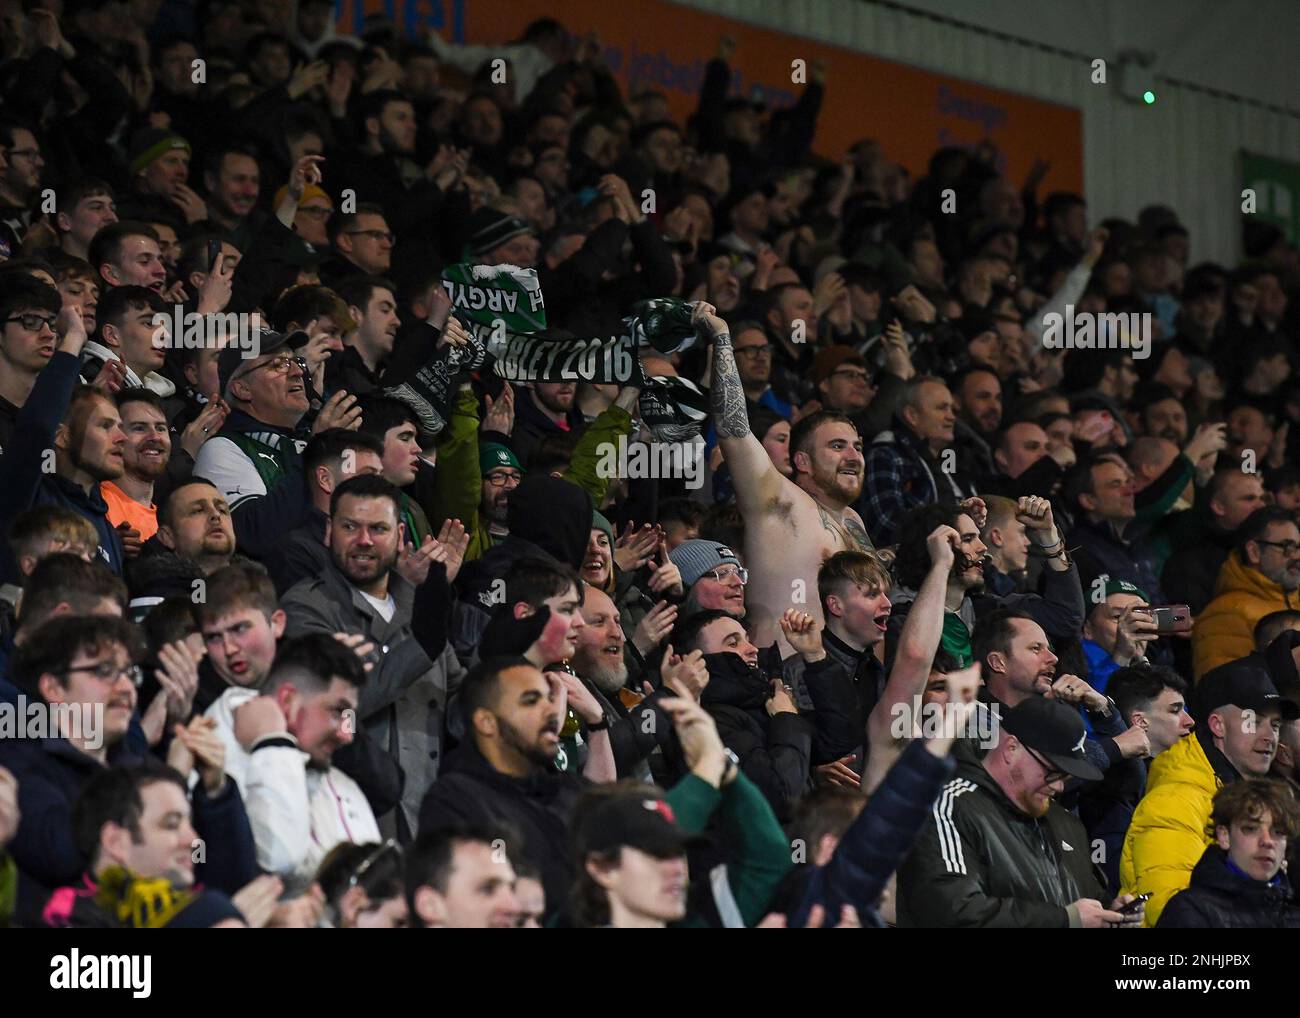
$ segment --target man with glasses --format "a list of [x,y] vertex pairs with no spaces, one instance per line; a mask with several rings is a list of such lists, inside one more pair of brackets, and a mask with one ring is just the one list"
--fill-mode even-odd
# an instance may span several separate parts
[[739,619],[745,616],[745,587],[749,579],[749,571],[740,565],[740,560],[732,549],[715,541],[694,539],[683,542],[669,552],[670,561],[677,566],[687,591],[682,617],[707,609],[722,610]]
[[1274,507],[1265,507],[1254,512],[1242,523],[1237,533],[1237,545],[1221,567],[1216,588],[1218,596],[1196,617],[1193,637],[1194,668],[1197,679],[1215,667],[1246,656],[1254,649],[1253,633],[1256,623],[1267,614],[1296,607],[1300,585],[1300,531],[1291,512]]
[[839,412],[856,420],[872,401],[875,391],[866,360],[850,347],[839,345],[823,348],[814,359],[810,377],[816,387],[818,401],[823,409]]
[[38,141],[32,131],[25,127],[10,122],[0,127],[0,143],[6,150],[7,168],[0,177],[0,221],[11,228],[17,236],[23,237],[31,223],[35,200],[40,190],[42,170],[45,164]]
[[[16,325],[35,341],[48,362],[39,374],[22,411],[17,415],[12,440],[0,462],[0,526],[6,528],[20,513],[39,505],[56,505],[76,511],[94,526],[98,537],[98,554],[117,575],[122,574],[124,557],[122,538],[107,518],[107,506],[99,492],[100,482],[120,478],[125,468],[123,448],[126,440],[116,404],[99,389],[78,384],[79,357],[87,341],[80,309],[71,305],[60,310],[56,319],[45,311],[4,323],[10,330]],[[3,567],[10,579],[17,579],[15,562],[6,554]]]
[[1078,819],[1054,801],[1071,777],[1095,781],[1102,775],[1085,759],[1085,729],[1078,713],[1060,702],[1032,696],[1003,713],[996,744],[980,762],[961,761],[955,777],[945,787],[898,875],[898,926],[903,927],[947,928],[1112,928],[1142,925],[1142,906],[1127,915],[1118,910],[1134,898],[1124,894],[1108,907],[1103,905],[1104,881],[1092,860],[1086,832]]
[[119,617],[72,615],[51,619],[26,635],[11,665],[10,676],[28,700],[27,715],[31,716],[33,703],[44,704],[45,736],[29,732],[27,738],[0,738],[0,764],[18,777],[22,821],[10,849],[20,868],[20,911],[26,892],[40,896],[40,887],[51,888],[76,882],[85,866],[73,836],[72,809],[81,790],[90,778],[108,766],[135,760],[133,745],[126,738],[137,704],[138,690],[142,677],[137,663],[146,651],[135,627]]
[[358,274],[373,276],[387,276],[391,266],[391,258],[395,235],[390,229],[382,205],[366,202],[359,202],[354,213],[338,213],[328,223],[328,234],[334,253],[320,267],[321,282],[334,289],[346,277]]
[[[304,364],[293,345],[307,339],[304,332],[288,334],[262,330],[259,344],[252,351],[229,345],[218,357],[219,388],[231,410],[219,434],[202,446],[195,462],[195,474],[213,482],[230,503],[238,547],[255,558],[273,553],[288,532],[305,522],[309,505],[296,429],[309,408]],[[317,433],[331,427],[355,428],[361,419],[353,397],[340,391],[320,410],[313,429]]]
[[734,350],[737,370],[747,402],[752,405],[764,405],[786,419],[792,416],[794,408],[775,394],[770,385],[772,365],[773,346],[762,327],[757,322],[740,322],[735,328]]
[[[316,184],[306,184],[302,196],[298,201],[292,222],[292,230],[315,251],[327,251],[330,244],[327,228],[327,223],[334,211],[334,204],[328,193]],[[279,209],[288,193],[287,184],[277,191],[274,198],[274,207]]]
[[40,372],[51,361],[56,345],[55,323],[62,304],[58,290],[25,273],[9,273],[0,278],[0,452],[7,450],[20,409],[25,405]]
[[480,445],[479,455],[481,477],[481,498],[479,510],[479,526],[475,526],[475,532],[481,532],[484,524],[492,541],[500,540],[508,535],[508,502],[510,494],[523,480],[524,472],[512,450],[498,443],[487,442]]

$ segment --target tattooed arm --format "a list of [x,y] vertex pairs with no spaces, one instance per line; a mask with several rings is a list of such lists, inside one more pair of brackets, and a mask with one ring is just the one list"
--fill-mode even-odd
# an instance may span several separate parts
[[711,400],[714,422],[720,446],[731,473],[741,511],[746,514],[764,510],[780,493],[784,480],[757,436],[752,433],[749,425],[744,391],[738,371],[727,324],[715,315],[711,306],[702,303],[695,312],[695,323],[712,337],[713,351]]

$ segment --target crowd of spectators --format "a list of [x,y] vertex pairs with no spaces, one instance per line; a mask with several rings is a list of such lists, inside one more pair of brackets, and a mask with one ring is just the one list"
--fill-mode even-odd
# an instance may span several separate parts
[[[1009,180],[995,145],[942,148],[911,173],[870,132],[841,154],[811,150],[823,103],[852,103],[855,84],[814,63],[792,106],[771,108],[731,90],[734,41],[722,39],[687,118],[658,89],[618,83],[585,27],[543,18],[500,45],[462,45],[371,17],[360,37],[335,26],[330,0],[0,0],[0,735],[0,921],[19,926],[455,927],[624,926],[1300,926],[1286,867],[1300,833],[1300,426],[1300,253],[1274,228],[1246,219],[1241,263],[1192,262],[1197,237],[1172,208],[1150,204],[1133,220],[1100,217],[1078,193],[1042,191],[1048,164]],[[631,332],[638,369],[623,382],[508,369],[464,294],[467,279],[510,301],[540,292],[547,342],[572,345]],[[1096,322],[1093,346],[1053,343],[1053,319]],[[639,314],[649,300],[681,335],[668,343]],[[663,469],[606,469],[672,445]]]

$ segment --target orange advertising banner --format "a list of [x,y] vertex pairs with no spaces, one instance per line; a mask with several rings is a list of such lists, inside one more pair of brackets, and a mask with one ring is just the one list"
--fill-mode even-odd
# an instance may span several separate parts
[[988,138],[997,145],[1004,173],[1018,186],[1037,157],[1051,164],[1040,193],[1056,190],[1083,191],[1082,116],[1078,110],[687,7],[662,0],[388,0],[339,0],[340,28],[359,34],[366,15],[384,15],[407,37],[431,28],[449,42],[488,44],[517,39],[528,22],[540,17],[557,17],[577,37],[598,31],[608,64],[627,95],[649,87],[666,93],[675,116],[683,120],[695,107],[705,67],[725,34],[736,38],[731,91],[737,95],[761,94],[770,107],[792,104],[804,86],[792,83],[792,61],[804,59],[806,69],[818,58],[827,62],[826,94],[813,147],[820,155],[837,160],[855,140],[869,137],[880,141],[887,155],[918,177],[925,174],[929,156],[942,145],[971,147]]

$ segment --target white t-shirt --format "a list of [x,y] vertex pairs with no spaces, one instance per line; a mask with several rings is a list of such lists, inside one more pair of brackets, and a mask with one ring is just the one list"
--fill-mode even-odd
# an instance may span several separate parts
[[362,591],[358,592],[370,603],[384,620],[386,622],[391,622],[396,610],[395,600],[391,594],[386,596],[382,601]]

